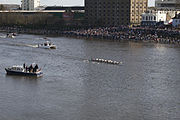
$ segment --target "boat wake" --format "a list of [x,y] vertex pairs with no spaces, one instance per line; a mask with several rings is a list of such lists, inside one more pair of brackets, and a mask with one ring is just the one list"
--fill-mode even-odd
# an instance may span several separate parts
[[6,38],[6,36],[0,36],[0,38]]
[[4,43],[0,43],[0,45],[4,45],[13,46],[22,46],[27,47],[38,48],[38,45],[34,45],[26,44],[17,43],[17,44],[10,43],[6,43],[2,42]]
[[25,44],[27,45],[23,45],[25,46],[34,48],[38,48],[38,45],[31,45]]
[[35,38],[35,40],[49,40],[49,38],[45,37],[43,38]]
[[88,60],[83,60],[83,62],[87,63],[91,62]]

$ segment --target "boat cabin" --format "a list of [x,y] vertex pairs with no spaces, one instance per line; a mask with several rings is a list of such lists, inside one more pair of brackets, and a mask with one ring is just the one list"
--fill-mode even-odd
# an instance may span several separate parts
[[44,46],[50,46],[51,44],[51,42],[47,41],[44,43]]
[[23,66],[14,66],[11,68],[9,68],[13,71],[17,71],[22,72],[24,70]]

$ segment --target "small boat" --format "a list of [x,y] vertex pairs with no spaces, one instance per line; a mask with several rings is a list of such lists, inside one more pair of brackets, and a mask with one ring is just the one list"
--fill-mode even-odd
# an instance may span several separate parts
[[8,33],[6,37],[7,38],[15,38],[14,34],[12,33]]
[[38,48],[51,49],[56,49],[56,45],[55,45],[48,41],[47,41],[43,44],[38,44]]
[[29,76],[40,77],[43,75],[43,71],[42,73],[41,69],[36,69],[35,73],[34,71],[33,73],[34,70],[31,70],[27,69],[27,66],[26,68],[20,65],[16,65],[14,66],[13,66],[9,68],[5,68],[5,69],[7,73],[7,75],[14,75],[25,76]]
[[121,62],[120,62],[109,60],[101,59],[95,58],[97,59],[91,59],[92,62],[95,62],[104,63],[118,65],[123,63]]

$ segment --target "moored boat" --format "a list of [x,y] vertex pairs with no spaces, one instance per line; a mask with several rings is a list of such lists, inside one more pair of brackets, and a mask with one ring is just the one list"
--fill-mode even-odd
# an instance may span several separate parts
[[56,45],[55,45],[48,41],[47,41],[43,44],[38,44],[38,48],[51,49],[56,49]]
[[7,75],[15,75],[24,76],[28,76],[41,77],[43,74],[43,72],[41,71],[42,70],[35,67],[34,68],[30,66],[29,68],[24,66],[16,65],[8,68],[5,68],[5,69],[7,73]]

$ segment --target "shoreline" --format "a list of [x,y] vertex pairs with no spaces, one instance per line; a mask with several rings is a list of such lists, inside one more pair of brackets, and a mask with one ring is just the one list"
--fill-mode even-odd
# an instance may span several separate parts
[[65,31],[57,30],[37,29],[24,28],[16,27],[0,27],[0,32],[14,33],[23,34],[27,34],[42,35],[59,37],[71,37],[88,39],[92,39],[109,40],[118,41],[116,42],[125,41],[144,42],[156,43],[165,44],[175,44],[180,45],[180,32],[179,30],[165,29],[154,29],[139,27],[132,28],[121,26],[123,27],[110,27],[94,28],[78,30]]

